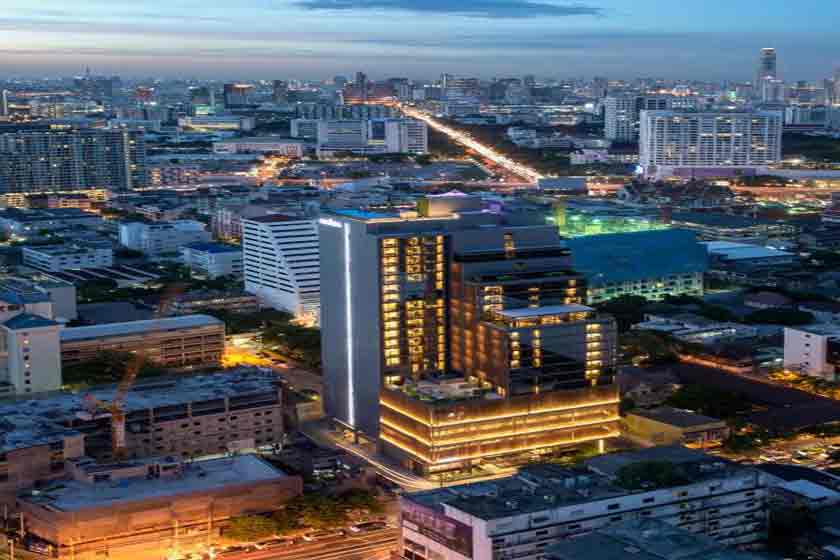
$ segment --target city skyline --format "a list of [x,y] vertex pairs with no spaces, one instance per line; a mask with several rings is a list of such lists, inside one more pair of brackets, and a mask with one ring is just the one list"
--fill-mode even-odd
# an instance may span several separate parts
[[552,2],[545,0],[473,0],[455,4],[441,1],[385,0],[259,0],[244,8],[208,5],[191,0],[145,2],[142,7],[91,0],[76,2],[72,11],[56,0],[42,0],[38,5],[12,0],[0,22],[2,28],[0,73],[17,76],[78,73],[89,66],[102,73],[142,76],[249,79],[276,75],[307,79],[350,73],[360,68],[375,68],[375,78],[390,75],[430,78],[444,71],[487,77],[525,72],[554,77],[605,75],[625,79],[638,74],[674,79],[753,80],[758,49],[772,46],[779,50],[779,75],[786,80],[815,80],[829,75],[840,61],[830,23],[840,14],[840,6],[821,6],[821,16],[785,1],[726,3],[716,0],[691,7],[653,0],[640,7],[625,0],[593,0],[582,3]]

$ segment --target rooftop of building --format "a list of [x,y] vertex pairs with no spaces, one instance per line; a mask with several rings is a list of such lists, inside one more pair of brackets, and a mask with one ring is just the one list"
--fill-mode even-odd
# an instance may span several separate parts
[[723,422],[718,419],[698,414],[691,411],[669,407],[659,407],[654,409],[635,409],[628,414],[652,420],[658,422],[682,428],[688,428],[704,426]]
[[77,208],[5,208],[0,211],[0,219],[11,220],[19,222],[26,222],[49,221],[67,219],[89,218],[95,220],[102,218],[97,214]]
[[658,278],[675,275],[704,273],[708,268],[708,256],[704,247],[696,241],[695,233],[687,230],[669,229],[586,236],[568,239],[566,243],[571,251],[573,267],[586,276],[591,286],[595,287],[610,283],[616,283],[646,278]]
[[571,539],[565,539],[545,549],[546,558],[550,560],[576,560],[583,558],[594,560],[749,560],[762,558],[761,556],[726,548],[710,537],[703,535],[697,535],[659,520],[649,519],[641,519],[610,525],[608,529],[600,529],[588,534]]
[[40,316],[27,313],[22,313],[7,320],[3,323],[3,326],[10,330],[22,330],[56,326],[60,324],[56,322]]
[[66,342],[93,339],[102,337],[134,335],[139,334],[216,325],[225,325],[222,321],[212,316],[199,314],[157,319],[79,327],[64,328],[61,332],[61,341]]
[[[86,399],[87,393],[102,402],[110,402],[115,396],[117,385],[96,387],[85,393],[71,393],[63,392],[39,395],[32,398],[11,400],[0,403],[0,453],[58,442],[80,433],[68,426],[82,415],[89,413],[89,405]],[[228,398],[263,395],[269,393],[276,394],[278,380],[274,371],[252,368],[242,368],[206,375],[157,378],[146,381],[141,379],[126,395],[124,410],[128,412]]]
[[63,244],[50,245],[28,246],[24,246],[23,250],[52,256],[61,255],[76,255],[89,254],[104,249],[108,248],[90,245],[84,245],[76,243],[61,243]]
[[310,221],[311,219],[306,217],[283,214],[269,214],[269,215],[247,218],[246,221],[249,221],[263,224],[267,224],[287,222],[295,222]]
[[698,225],[728,229],[741,229],[772,225],[784,225],[781,221],[718,213],[714,212],[674,212],[672,215],[672,222],[677,223],[694,224]]
[[76,480],[59,480],[28,495],[21,495],[18,499],[53,510],[68,512],[105,507],[133,502],[141,502],[216,491],[229,487],[280,480],[289,476],[256,455],[247,454],[184,464],[182,472],[177,476],[166,476],[158,478],[140,477],[93,483]]
[[300,139],[294,138],[274,136],[262,136],[258,137],[245,137],[221,140],[218,143],[224,144],[260,143],[270,144],[275,143],[305,144],[305,141]]
[[[676,487],[701,481],[728,477],[738,473],[752,472],[747,468],[703,453],[678,446],[666,446],[598,456],[587,461],[584,468],[572,469],[552,464],[524,467],[514,476],[488,481],[408,494],[405,498],[431,508],[440,509],[445,504],[481,519],[490,520],[594,501],[611,499],[635,493],[662,488]],[[643,471],[631,480],[624,480],[618,475],[625,466],[666,463],[671,466],[673,476],[660,480],[645,480]]]
[[197,243],[193,243],[186,246],[190,250],[214,254],[233,253],[238,253],[242,251],[241,247],[227,244],[206,242],[206,243],[199,242]]
[[768,247],[759,245],[726,241],[713,241],[703,243],[710,254],[718,255],[728,260],[741,260],[794,257],[795,255],[791,253]]

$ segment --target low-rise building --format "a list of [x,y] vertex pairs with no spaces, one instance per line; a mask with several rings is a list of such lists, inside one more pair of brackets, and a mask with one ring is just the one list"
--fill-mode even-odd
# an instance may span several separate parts
[[[532,560],[543,558],[548,547],[619,523],[652,519],[680,527],[693,534],[707,536],[726,546],[759,546],[767,537],[767,475],[756,469],[742,466],[683,447],[655,447],[644,450],[598,456],[587,461],[585,469],[573,470],[550,464],[523,468],[516,476],[404,495],[401,502],[401,552],[405,558],[451,560],[509,558]],[[652,464],[671,474],[659,477],[653,474]]]
[[578,560],[582,558],[589,560],[618,560],[630,557],[635,560],[760,560],[763,556],[726,548],[713,539],[705,536],[693,534],[683,529],[657,520],[645,519],[625,522],[572,539],[565,540],[546,548],[546,560]]
[[575,269],[585,275],[588,284],[587,301],[591,305],[628,295],[641,296],[654,301],[660,301],[667,296],[687,295],[700,297],[704,292],[704,275],[708,267],[708,258],[702,244],[698,243],[693,231],[675,230],[657,230],[578,237],[567,240]]
[[840,327],[833,325],[813,325],[800,327],[785,327],[784,332],[784,369],[813,377],[818,377],[833,381],[837,379],[837,370],[840,363]]
[[219,527],[231,518],[256,512],[268,512],[281,508],[283,503],[302,493],[302,482],[299,476],[289,476],[256,455],[238,455],[230,457],[185,463],[171,457],[101,465],[86,457],[69,461],[71,478],[56,481],[45,488],[22,494],[18,500],[20,510],[26,521],[26,532],[51,547],[54,557],[78,560],[93,560],[101,558],[139,560],[166,557],[187,550],[204,550],[218,539]]
[[103,351],[129,352],[141,354],[150,361],[165,367],[201,367],[218,365],[224,352],[225,326],[222,321],[207,315],[189,315],[185,316],[159,319],[67,328],[61,330],[61,359],[64,364],[80,363],[94,359]]
[[623,434],[630,439],[647,446],[664,445],[683,445],[687,447],[704,449],[719,447],[729,434],[729,429],[725,421],[694,413],[690,411],[665,406],[653,409],[635,409],[625,415],[622,421]]
[[268,136],[264,137],[242,138],[226,140],[214,143],[213,148],[214,153],[225,154],[244,154],[248,153],[265,154],[271,154],[283,156],[291,158],[303,158],[305,143],[300,140]]
[[176,315],[189,315],[207,311],[216,310],[239,313],[253,313],[259,311],[260,307],[257,296],[243,292],[194,291],[178,295],[169,304],[169,313]]
[[119,237],[120,244],[129,249],[139,251],[149,258],[160,258],[170,256],[177,257],[181,248],[192,243],[205,243],[211,241],[211,235],[202,223],[189,220],[180,220],[172,222],[158,222],[152,223],[138,222],[124,223],[120,224]]
[[90,268],[105,268],[113,265],[113,250],[110,246],[100,245],[85,245],[74,243],[67,243],[58,245],[25,246],[22,251],[23,265],[44,272],[60,272],[66,270],[76,270]]
[[[127,393],[122,407],[125,414],[125,454],[129,459],[167,455],[189,458],[252,449],[271,449],[283,441],[284,432],[282,394],[274,371],[244,368],[207,375],[160,378],[139,381]],[[110,414],[92,410],[91,402],[109,403],[114,399],[118,387],[112,386],[94,389],[86,393],[61,392],[28,400],[17,400],[0,403],[0,416],[4,423],[4,437],[0,444],[0,503],[14,509],[16,494],[21,490],[65,475],[65,460],[86,456],[102,461],[114,460],[112,433],[115,426]]]
[[181,248],[181,259],[183,264],[190,269],[192,276],[201,278],[214,279],[225,276],[241,277],[243,273],[243,260],[242,251],[240,247],[218,243],[192,243]]
[[77,208],[31,208],[27,209],[17,208],[7,208],[0,211],[0,229],[8,235],[23,238],[35,236],[42,232],[49,232],[71,228],[76,226],[91,227],[98,227],[102,222],[102,218],[97,214]]

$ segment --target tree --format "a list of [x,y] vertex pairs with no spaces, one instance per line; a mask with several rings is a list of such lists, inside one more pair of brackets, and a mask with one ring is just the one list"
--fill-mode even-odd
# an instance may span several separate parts
[[265,539],[277,534],[277,524],[274,519],[258,515],[234,517],[224,531],[224,536],[232,540],[243,542],[254,542]]
[[351,511],[358,511],[365,510],[371,513],[377,514],[383,511],[382,505],[377,499],[375,494],[369,490],[361,489],[350,489],[340,495],[339,500]]
[[615,317],[618,324],[619,333],[629,331],[632,326],[643,321],[644,317],[644,309],[649,304],[648,300],[640,296],[625,295],[596,305],[595,307],[600,311],[611,314]]
[[620,335],[619,342],[623,362],[640,361],[648,365],[658,365],[677,361],[677,356],[672,339],[666,335],[651,331],[635,330]]
[[734,417],[751,409],[751,405],[742,395],[700,385],[685,385],[668,398],[665,404],[677,408],[692,410],[702,414],[716,418],[726,419]]
[[745,322],[753,324],[773,324],[787,326],[796,326],[809,324],[814,322],[815,318],[811,313],[797,310],[779,309],[763,309],[749,314],[744,318]]
[[623,466],[618,470],[617,481],[620,486],[629,490],[669,487],[686,484],[689,480],[673,463],[666,461],[644,461]]

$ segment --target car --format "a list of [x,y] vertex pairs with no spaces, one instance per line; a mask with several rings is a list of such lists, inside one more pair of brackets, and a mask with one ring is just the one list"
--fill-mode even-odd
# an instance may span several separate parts
[[374,531],[386,529],[388,526],[386,522],[380,521],[370,521],[356,524],[349,527],[349,531],[356,533],[361,533]]
[[284,546],[290,546],[295,544],[295,539],[291,538],[275,538],[259,543],[265,548],[270,548]]
[[345,532],[342,530],[335,530],[333,531],[327,530],[321,531],[304,534],[302,538],[306,541],[310,542],[336,537],[340,537],[345,535]]

